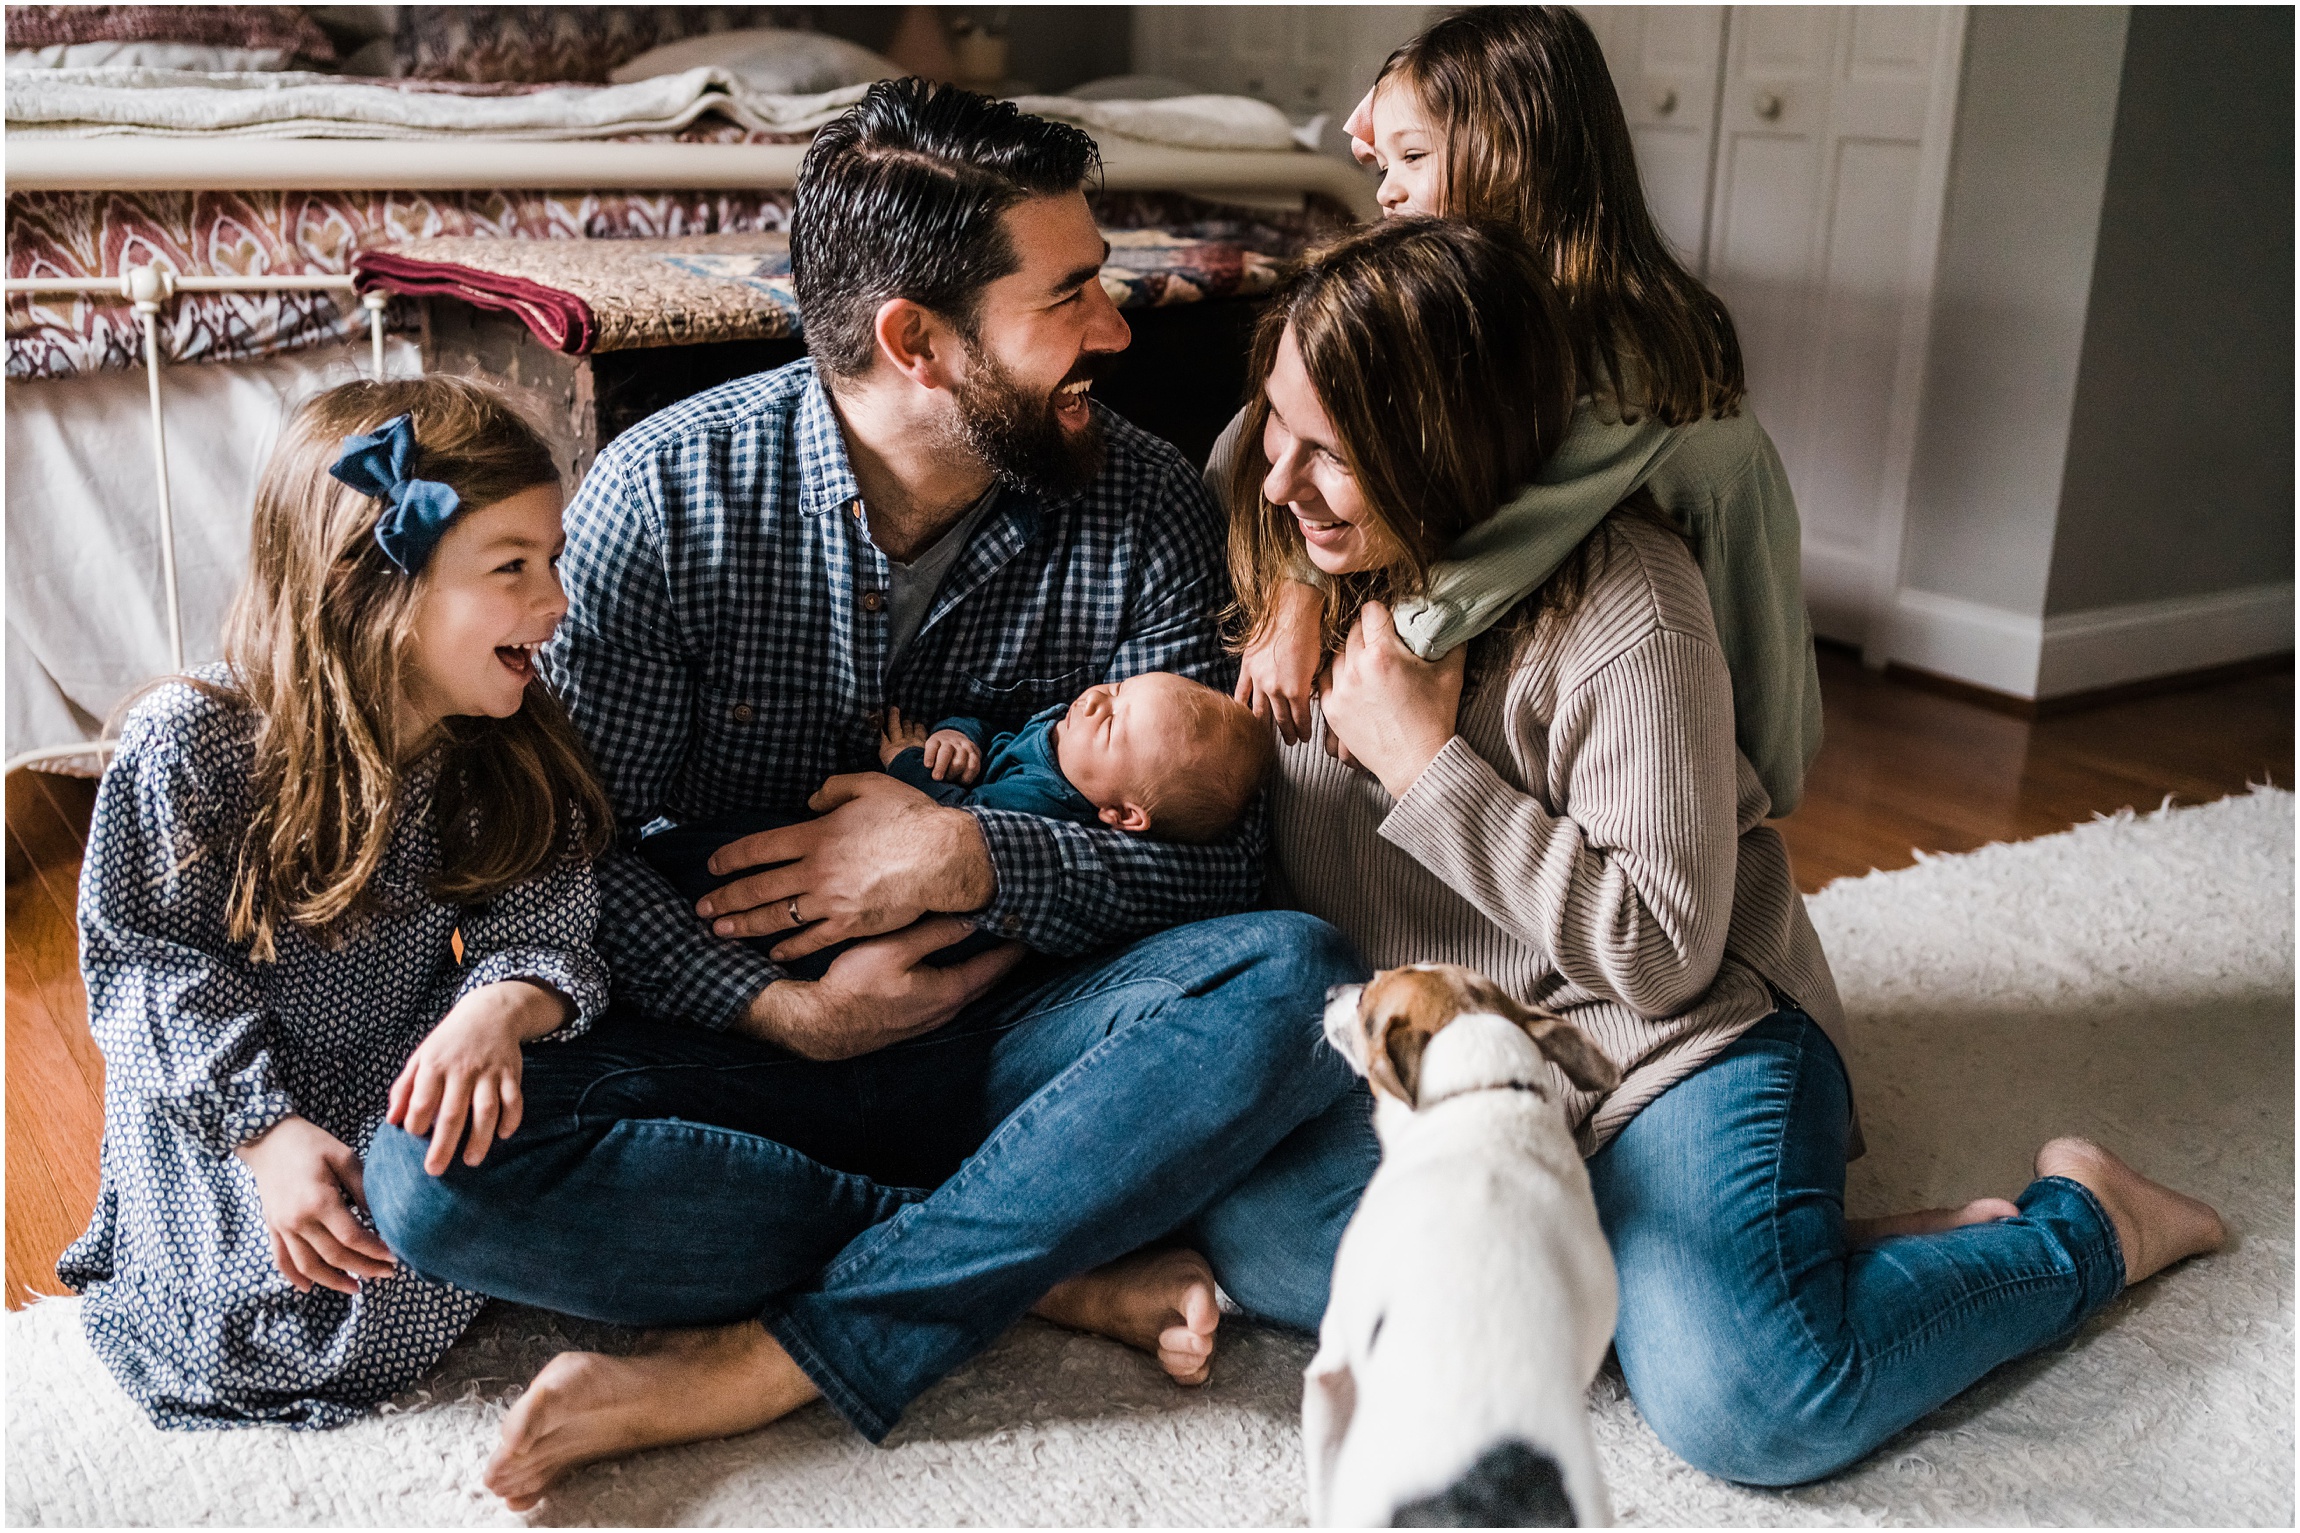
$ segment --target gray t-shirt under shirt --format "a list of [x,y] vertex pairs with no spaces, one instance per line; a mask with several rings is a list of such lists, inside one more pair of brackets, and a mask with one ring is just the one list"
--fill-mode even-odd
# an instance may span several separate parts
[[888,666],[898,661],[923,624],[944,577],[964,549],[972,533],[997,498],[999,488],[994,484],[945,534],[907,565],[889,558],[888,620]]

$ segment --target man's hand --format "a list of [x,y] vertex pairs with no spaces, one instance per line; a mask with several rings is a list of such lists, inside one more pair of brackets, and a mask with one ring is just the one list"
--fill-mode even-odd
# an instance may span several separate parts
[[939,915],[892,935],[860,943],[839,954],[820,981],[779,980],[762,991],[735,1026],[740,1033],[788,1048],[805,1058],[826,1062],[861,1055],[942,1027],[1013,968],[1026,950],[1012,942],[945,969],[923,964],[924,957],[969,935],[967,922]]
[[904,720],[898,708],[889,706],[883,722],[878,754],[882,766],[891,766],[893,762],[904,750],[915,747],[925,747],[930,737],[924,725]]
[[771,951],[776,962],[788,962],[837,942],[902,930],[929,913],[964,913],[986,906],[996,893],[995,873],[979,825],[965,810],[945,808],[912,787],[875,772],[832,777],[808,803],[820,819],[747,836],[719,848],[707,865],[716,876],[753,865],[778,864],[717,889],[696,905],[718,936],[737,938],[798,933]]
[[396,1078],[388,1095],[387,1121],[416,1136],[431,1135],[424,1168],[433,1177],[445,1173],[469,1128],[465,1165],[479,1166],[494,1141],[512,1136],[523,1116],[521,1043],[559,1028],[572,1010],[568,1000],[554,991],[525,980],[509,980],[480,987],[459,1000],[424,1038]]
[[1284,742],[1292,745],[1310,737],[1317,674],[1323,661],[1321,631],[1325,597],[1315,587],[1289,579],[1279,585],[1267,623],[1243,651],[1235,698],[1265,721],[1275,723]]
[[304,1117],[290,1116],[234,1151],[254,1175],[276,1265],[298,1292],[308,1293],[314,1284],[347,1294],[358,1293],[358,1279],[389,1278],[398,1269],[387,1245],[354,1216],[353,1206],[365,1209],[361,1160],[347,1145]]
[[980,749],[970,737],[958,730],[939,730],[928,736],[924,749],[924,761],[935,780],[954,782],[972,786],[983,764]]

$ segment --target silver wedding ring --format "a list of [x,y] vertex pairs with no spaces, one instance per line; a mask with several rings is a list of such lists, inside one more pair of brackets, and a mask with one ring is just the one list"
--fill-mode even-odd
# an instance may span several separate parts
[[787,902],[786,906],[792,925],[796,927],[805,924],[799,911],[796,897],[792,897]]

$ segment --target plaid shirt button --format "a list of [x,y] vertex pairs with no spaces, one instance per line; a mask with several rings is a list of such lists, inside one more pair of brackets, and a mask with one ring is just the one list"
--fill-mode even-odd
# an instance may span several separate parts
[[885,597],[883,592],[874,590],[864,593],[861,599],[861,604],[865,610],[874,613],[880,612],[885,607]]
[[736,703],[730,710],[730,716],[735,723],[748,723],[755,717],[755,711],[750,703]]

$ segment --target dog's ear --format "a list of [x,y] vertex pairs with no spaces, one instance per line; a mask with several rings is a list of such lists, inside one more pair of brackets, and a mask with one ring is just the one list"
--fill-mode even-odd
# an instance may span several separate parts
[[1551,1060],[1574,1085],[1588,1091],[1600,1092],[1612,1090],[1620,1081],[1620,1071],[1575,1024],[1543,1008],[1529,1007],[1508,999],[1503,1014],[1518,1024],[1547,1058]]
[[1430,1036],[1402,1011],[1388,1011],[1367,1023],[1367,1075],[1370,1083],[1411,1107],[1417,1105],[1419,1066]]

